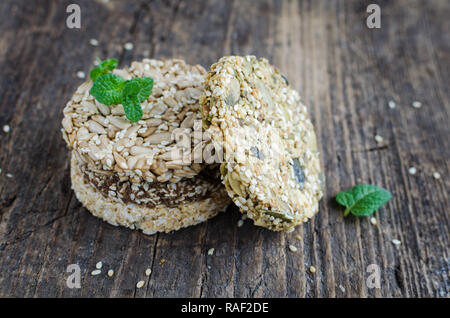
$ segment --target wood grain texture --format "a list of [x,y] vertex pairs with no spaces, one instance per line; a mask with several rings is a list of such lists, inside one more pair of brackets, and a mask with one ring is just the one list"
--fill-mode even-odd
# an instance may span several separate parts
[[[67,0],[2,0],[0,8],[0,125],[11,125],[10,133],[0,133],[0,297],[378,297],[450,297],[449,222],[449,159],[450,155],[449,102],[450,41],[448,37],[450,9],[449,1],[378,1],[382,11],[382,29],[368,29],[365,24],[367,1],[220,1],[78,1],[82,11],[82,30],[70,30],[65,27]],[[206,223],[173,233],[150,236],[109,225],[90,215],[75,198],[70,188],[68,152],[60,134],[62,109],[81,81],[75,75],[80,69],[87,74],[95,58],[117,57],[122,67],[145,57],[162,58],[178,57],[207,67],[222,56],[251,54],[267,57],[284,72],[309,106],[318,137],[327,183],[319,214],[313,220],[289,234],[274,233],[255,227],[248,221],[241,227],[236,227],[240,216],[235,207]],[[368,218],[342,217],[342,209],[333,201],[337,192],[351,187],[357,183],[371,183],[385,187],[393,193],[393,199],[375,214],[378,226],[371,225]],[[66,267],[74,262],[82,268],[82,289],[68,289]],[[368,264],[378,264],[381,269],[381,288],[367,288]],[[95,277],[89,275],[99,260],[103,262],[103,274]],[[122,46],[127,42],[134,42],[134,51],[125,51]],[[373,140],[376,133],[385,139],[380,146]],[[422,109],[410,107],[414,100],[422,101]],[[412,165],[419,169],[415,177],[407,173]],[[143,289],[136,289],[136,282],[143,279],[146,283]],[[99,47],[89,45],[90,38],[99,39]],[[116,272],[111,279],[105,275],[110,267]],[[389,99],[397,103],[395,110],[387,107]],[[150,278],[143,275],[147,267],[153,269]],[[434,170],[442,174],[439,180],[432,178]],[[299,248],[294,254],[288,247],[291,243]],[[399,247],[391,243],[394,238],[403,242]],[[309,273],[309,266],[316,266],[316,274]],[[211,256],[206,253],[213,246],[216,252]]]

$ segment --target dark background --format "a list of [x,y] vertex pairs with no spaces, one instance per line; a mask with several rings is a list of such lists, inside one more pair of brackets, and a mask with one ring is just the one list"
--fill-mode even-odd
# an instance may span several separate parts
[[[381,8],[381,29],[369,29],[365,26],[367,1],[117,1],[1,0],[0,6],[0,126],[11,125],[10,133],[0,133],[0,296],[179,297],[449,297],[449,134],[449,33],[450,1],[377,1]],[[239,213],[235,207],[208,222],[170,234],[145,235],[122,228],[114,227],[90,215],[78,202],[70,188],[68,151],[60,133],[63,108],[81,81],[75,74],[79,71],[89,72],[96,58],[118,58],[122,67],[145,57],[162,58],[178,57],[207,67],[222,56],[251,54],[266,57],[281,69],[309,106],[318,137],[327,183],[319,215],[291,234],[275,233],[253,226],[249,220],[238,229]],[[393,199],[375,214],[378,226],[371,225],[368,218],[342,217],[343,209],[333,201],[337,192],[347,189],[358,183],[371,183],[387,188],[393,193]],[[81,5],[82,30],[66,29],[66,7],[70,2]],[[80,264],[82,272],[82,289],[66,288],[66,266],[72,263]],[[381,289],[369,289],[366,284],[368,264],[378,264],[381,270]],[[96,277],[89,275],[99,260],[103,262],[103,273]],[[128,41],[134,44],[132,52],[122,49]],[[101,43],[97,48],[88,43],[93,37]],[[419,110],[410,105],[416,100],[424,104]],[[411,165],[419,170],[415,176],[407,172]],[[111,279],[105,275],[110,267],[116,272]],[[385,139],[380,145],[373,138],[377,134]],[[394,110],[387,106],[391,99],[398,105]],[[135,289],[140,279],[146,282],[142,289]],[[150,277],[143,275],[146,268],[154,270]],[[289,251],[290,243],[298,247],[297,253]],[[311,264],[318,270],[314,275],[308,271]],[[212,257],[206,253],[212,246],[216,251]],[[402,241],[400,246],[392,244],[393,238]],[[442,176],[437,180],[431,175],[436,171]]]

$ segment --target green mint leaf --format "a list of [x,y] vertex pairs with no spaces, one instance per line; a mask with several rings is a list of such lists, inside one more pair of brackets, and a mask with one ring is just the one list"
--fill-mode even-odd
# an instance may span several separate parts
[[131,122],[135,122],[139,121],[142,117],[143,114],[141,106],[138,97],[135,95],[126,95],[128,96],[124,96],[123,103],[122,103],[127,119],[131,121]]
[[109,59],[102,62],[100,61],[99,65],[95,68],[91,70],[90,75],[91,79],[95,82],[100,76],[107,74],[113,70],[117,67],[118,63],[117,59]]
[[126,82],[125,88],[129,83],[130,85],[129,89],[133,89],[133,91],[128,93],[126,92],[124,87],[124,96],[127,95],[136,95],[138,98],[140,102],[142,102],[146,101],[151,94],[152,93],[153,83],[153,79],[148,77],[145,77],[141,78],[135,78]]
[[92,69],[90,73],[90,78],[95,82],[98,78],[99,77],[102,75],[103,75],[103,70],[101,68],[97,67],[97,68]]
[[108,59],[106,60],[100,64],[100,67],[104,69],[106,71],[110,72],[114,70],[117,66],[118,64],[118,60],[116,59]]
[[340,204],[346,207],[344,214],[346,217],[350,212],[356,216],[368,216],[377,210],[384,204],[391,199],[392,196],[390,192],[382,188],[372,185],[357,185],[348,191],[338,193],[336,197],[336,201]]
[[152,93],[153,83],[153,79],[148,77],[144,77],[140,79],[140,90],[138,94],[139,101],[142,102],[146,101],[151,94]]
[[123,88],[123,96],[126,97],[137,97],[140,89],[139,79],[137,78],[135,79],[129,80],[125,82],[125,84]]
[[93,87],[91,88],[90,93],[101,103],[107,105],[116,105],[122,103],[122,89],[124,88],[125,82],[123,78],[114,74],[104,74],[99,77],[94,83]]

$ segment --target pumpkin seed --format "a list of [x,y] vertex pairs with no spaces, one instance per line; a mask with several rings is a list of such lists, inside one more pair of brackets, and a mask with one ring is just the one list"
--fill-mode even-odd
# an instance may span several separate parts
[[300,189],[304,189],[305,177],[303,169],[298,158],[294,158],[293,161],[293,166],[294,176],[296,180],[299,185]]
[[256,147],[252,146],[254,147],[251,147],[250,149],[254,156],[260,160],[264,160],[265,158],[264,154]]
[[240,84],[238,80],[234,78],[230,81],[230,82],[227,88],[227,91],[224,100],[227,105],[231,107],[233,106],[239,101],[240,97]]

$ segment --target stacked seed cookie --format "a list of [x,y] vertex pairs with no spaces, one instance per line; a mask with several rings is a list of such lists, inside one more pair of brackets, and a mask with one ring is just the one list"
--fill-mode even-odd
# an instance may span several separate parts
[[[139,229],[148,234],[171,231],[207,220],[225,209],[231,200],[257,225],[276,231],[290,231],[317,213],[319,201],[323,195],[324,182],[314,128],[309,118],[307,107],[301,101],[299,94],[291,88],[285,77],[265,59],[258,59],[253,56],[227,56],[214,63],[208,73],[200,66],[190,66],[180,60],[157,61],[148,59],[133,63],[129,69],[112,71],[127,81],[137,77],[151,77],[154,82],[152,94],[141,104],[143,115],[142,119],[134,123],[127,120],[122,105],[107,106],[100,103],[90,94],[91,80],[82,84],[64,110],[63,136],[72,152],[71,167],[72,186],[78,199],[95,215],[113,224]],[[210,153],[211,145],[214,161],[202,156],[206,153]],[[189,138],[176,138],[180,130]],[[200,137],[195,133],[200,128]]]
[[192,149],[204,146],[201,140],[194,138],[183,140],[185,148],[174,137],[175,132],[180,130],[189,136],[194,127],[195,121],[202,120],[199,108],[199,98],[203,91],[203,84],[206,71],[199,65],[193,66],[176,59],[161,61],[147,59],[142,62],[134,62],[129,69],[114,70],[113,73],[122,77],[126,80],[144,76],[153,78],[155,84],[152,93],[146,101],[141,104],[143,116],[140,121],[133,123],[127,120],[122,105],[107,106],[100,103],[89,93],[93,82],[88,81],[81,85],[64,109],[63,128],[63,137],[72,151],[71,158],[71,168],[72,186],[78,199],[90,212],[114,225],[121,225],[142,230],[146,234],[171,231],[207,220],[226,208],[230,200],[221,184],[217,165],[194,163],[190,158]]

